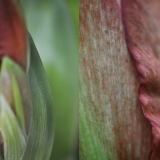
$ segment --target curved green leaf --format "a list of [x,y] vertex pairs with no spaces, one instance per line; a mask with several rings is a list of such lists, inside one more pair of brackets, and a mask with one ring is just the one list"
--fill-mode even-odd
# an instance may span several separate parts
[[[26,136],[25,123],[23,109],[20,92],[19,90],[19,86],[15,76],[13,73],[15,72],[24,75],[24,74],[21,68],[14,61],[7,57],[2,58],[2,65],[0,77],[0,111],[1,109],[0,116],[0,131],[1,131],[4,143],[4,156],[5,160],[18,160],[21,156],[23,152],[23,150],[26,144]],[[4,91],[7,90],[7,92]]]
[[54,131],[54,116],[53,103],[53,99],[48,81],[41,61],[36,48],[34,44],[32,39],[30,37],[30,53],[31,51],[30,60],[30,66],[28,76],[29,81],[31,90],[31,94],[32,98],[33,106],[31,125],[29,133],[27,145],[23,155],[20,160],[49,160],[52,148],[53,143]]
[[[27,81],[27,77],[21,67],[9,58],[8,57],[4,57],[2,61],[3,63],[1,73],[1,77],[0,81],[1,85],[1,91],[4,96],[14,112],[17,118],[19,124],[25,135],[26,135],[26,128],[28,132],[28,130],[30,122],[31,114],[31,104],[29,87]],[[27,104],[26,102],[27,100]]]
[[2,94],[0,94],[0,130],[2,134],[4,142],[4,149],[5,151],[4,156],[5,160],[17,160],[19,159],[21,155],[23,150],[26,143],[25,137],[19,126],[16,118],[13,112]]
[[[79,50],[78,45],[78,17],[76,16],[77,20],[73,21],[69,6],[72,8],[72,13],[78,12],[78,0],[64,0],[47,0],[49,1],[42,0],[38,1],[28,0],[22,0],[21,3],[24,10],[29,32],[30,32],[34,40],[37,47],[46,71],[52,90],[54,99],[55,109],[56,114],[55,119],[56,126],[55,127],[55,139],[51,159],[65,160],[70,158],[73,154],[78,145],[78,135],[75,134],[78,132],[78,93],[79,89],[78,68],[78,54]],[[78,13],[75,14],[78,15]]]

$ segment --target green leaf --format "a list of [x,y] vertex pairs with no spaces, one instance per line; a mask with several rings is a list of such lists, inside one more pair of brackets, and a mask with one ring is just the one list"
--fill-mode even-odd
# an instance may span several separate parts
[[27,145],[24,152],[22,158],[21,156],[21,160],[49,160],[52,148],[53,143],[54,131],[54,114],[53,103],[53,99],[50,87],[41,61],[34,43],[31,38],[29,39],[30,45],[30,66],[28,76],[29,81],[31,90],[31,95],[32,97],[33,107],[31,125],[28,138]]
[[5,160],[18,160],[20,157],[22,153],[26,143],[25,137],[23,134],[23,133],[20,128],[16,118],[14,114],[3,95],[1,93],[0,95],[0,130],[2,134],[4,142],[4,156]]
[[[11,79],[12,85],[13,96],[15,108],[16,116],[21,128],[26,135],[25,126],[25,122],[23,108],[21,98],[20,92],[19,88],[18,83],[15,76],[14,71],[17,72],[21,73],[22,71],[20,67],[15,64],[17,63],[13,63],[10,59],[6,58],[2,61],[7,62],[6,67]],[[6,85],[7,89],[9,88]]]
[[[31,115],[30,111],[27,110],[31,110],[31,108],[30,92],[28,88],[29,88],[27,84],[27,77],[21,67],[16,63],[12,60],[7,57],[4,57],[2,61],[3,61],[3,63],[1,73],[1,80],[0,78],[1,86],[1,90],[7,100],[9,104],[15,112],[18,122],[25,135],[26,135],[26,128],[28,131]],[[27,104],[26,102],[27,100]],[[26,123],[25,121],[26,119]]]
[[79,50],[78,43],[79,45],[78,38],[79,33],[78,28],[78,17],[73,21],[69,6],[72,7],[72,10],[75,14],[75,7],[77,11],[76,15],[78,15],[78,5],[77,0],[70,1],[68,6],[68,0],[51,0],[47,1],[43,0],[39,1],[27,0],[28,1],[22,0],[21,3],[23,6],[28,27],[28,29],[32,36],[34,40],[40,55],[46,71],[52,90],[54,99],[55,109],[56,114],[55,117],[55,138],[51,160],[53,159],[64,160],[70,158],[78,145],[78,135],[76,136],[77,131],[78,133],[78,93],[79,89],[78,64],[78,56]]
[[[0,116],[0,129],[3,137],[4,143],[4,154],[5,160],[15,160],[19,159],[23,152],[23,150],[26,144],[26,138],[25,121],[20,91],[19,92],[19,87],[18,82],[15,76],[14,72],[17,73],[22,74],[24,77],[24,73],[20,66],[15,63],[14,61],[7,57],[2,58],[2,65],[0,77],[0,106],[0,111],[1,109]],[[21,80],[24,81],[24,79]]]

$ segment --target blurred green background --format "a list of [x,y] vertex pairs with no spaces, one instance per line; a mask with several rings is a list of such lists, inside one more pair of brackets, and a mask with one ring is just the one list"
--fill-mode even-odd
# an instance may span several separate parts
[[53,150],[51,160],[78,160],[78,94],[79,84],[78,79],[79,70],[78,72],[79,42],[79,0],[21,0],[21,6],[24,13],[27,28],[31,34],[38,50],[46,71],[52,89],[55,107],[55,134]]

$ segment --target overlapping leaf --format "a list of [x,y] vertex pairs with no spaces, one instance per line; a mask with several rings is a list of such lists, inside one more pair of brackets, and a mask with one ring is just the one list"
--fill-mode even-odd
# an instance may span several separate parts
[[31,54],[30,59],[30,63],[28,76],[26,72],[28,60],[27,48],[26,31],[23,19],[16,1],[12,0],[0,0],[0,46],[1,44],[0,54],[1,67],[0,82],[0,131],[2,135],[2,139],[4,150],[4,154],[2,150],[2,159],[4,155],[4,160],[49,160],[51,152],[53,143],[54,131],[54,121],[53,100],[49,84],[46,77],[45,72],[37,51],[30,37],[30,40],[29,38]]
[[[1,126],[1,130],[4,140],[5,160],[14,160],[20,159],[21,154],[23,153],[22,160],[46,160],[50,158],[53,143],[54,129],[54,121],[53,100],[50,88],[41,62],[39,58],[38,53],[32,41],[31,42],[31,62],[28,77],[31,90],[31,94],[33,98],[30,100],[33,102],[32,113],[32,119],[29,134],[27,138],[26,137],[24,111],[25,110],[22,105],[22,99],[19,89],[20,86],[16,78],[15,73],[22,71],[20,67],[7,58],[4,58],[2,67],[1,76],[1,113],[0,117],[1,121],[0,126]],[[10,106],[3,95],[3,87],[9,87],[12,86],[11,90],[13,94],[14,104],[14,109]],[[10,85],[4,85],[4,80],[9,81]],[[29,92],[25,94],[30,94]],[[24,147],[26,143],[26,148]],[[5,75],[8,74],[8,76]]]
[[[7,160],[15,160],[20,159],[26,144],[26,134],[24,118],[23,106],[22,105],[21,96],[19,93],[19,86],[17,82],[15,77],[13,75],[13,70],[17,72],[19,71],[20,72],[24,74],[21,68],[14,62],[11,59],[4,57],[2,63],[0,78],[0,111],[1,109],[0,116],[0,132],[2,133],[4,150],[4,159]],[[7,88],[12,92],[10,96],[6,96],[8,92],[4,93],[4,92]],[[4,81],[9,81],[5,83],[4,82]],[[12,101],[14,102],[10,103],[8,103]]]
[[28,138],[27,145],[24,151],[24,153],[21,159],[22,160],[49,160],[52,148],[53,143],[54,131],[54,116],[53,103],[53,99],[48,81],[46,77],[44,69],[36,48],[31,38],[30,39],[30,50],[31,54],[30,59],[30,64],[28,76],[31,92],[33,105],[32,112],[33,112],[32,117],[31,125]]

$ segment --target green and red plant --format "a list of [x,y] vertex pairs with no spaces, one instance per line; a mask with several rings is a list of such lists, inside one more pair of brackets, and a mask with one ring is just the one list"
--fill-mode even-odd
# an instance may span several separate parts
[[0,0],[0,70],[0,117],[1,149],[1,159],[6,160],[49,160],[51,153],[53,144],[54,130],[54,119],[53,100],[50,87],[47,79],[45,73],[43,66],[31,36],[27,33],[22,15],[19,8],[18,2],[15,0]]

